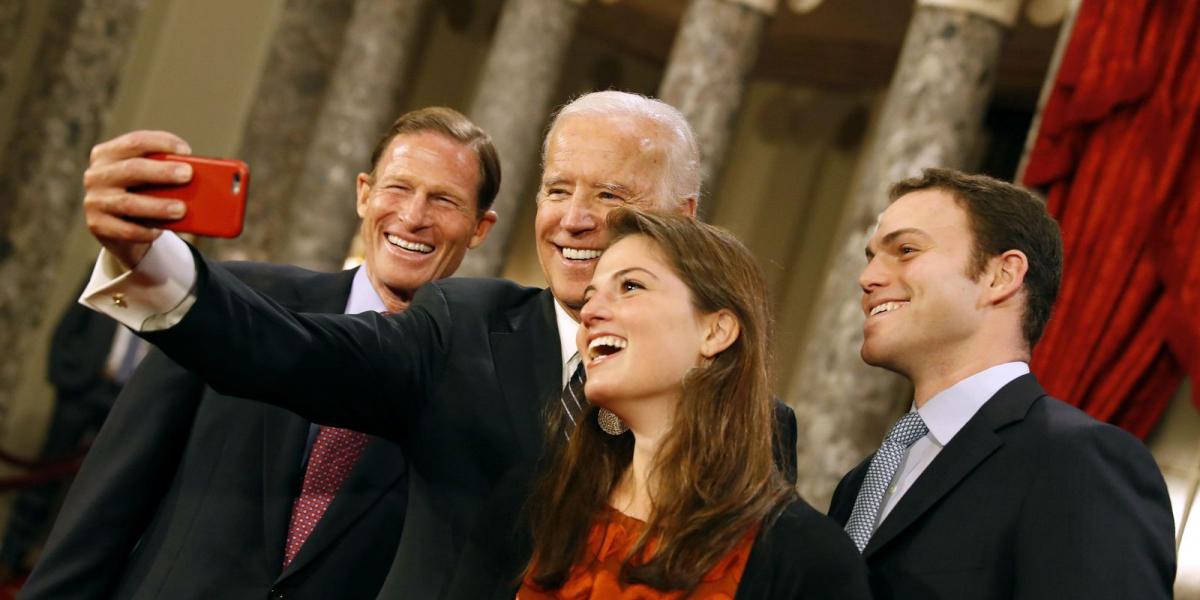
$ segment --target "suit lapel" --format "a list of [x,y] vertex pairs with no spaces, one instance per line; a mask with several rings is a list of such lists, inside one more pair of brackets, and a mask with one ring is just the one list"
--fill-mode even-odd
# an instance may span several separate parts
[[[263,524],[268,564],[282,565],[294,499],[299,492],[303,476],[303,458],[308,439],[310,422],[280,408],[264,405],[259,407],[263,414]],[[274,299],[291,309],[311,312],[340,313],[344,310],[356,270],[327,274],[318,274],[292,280],[290,286],[270,291]],[[288,570],[293,570],[297,563],[294,559]]]
[[305,419],[275,407],[263,405],[257,408],[262,412],[263,442],[263,519],[265,547],[268,564],[283,566],[284,549],[289,529],[293,502],[303,476],[302,467],[303,452],[307,443],[309,424]]
[[853,509],[854,504],[865,477],[866,472],[874,455],[874,453],[847,474],[839,484],[832,498],[828,516],[840,526],[844,527],[848,521]]
[[554,298],[547,288],[532,300],[510,310],[499,322],[493,323],[490,334],[491,347],[494,365],[513,430],[522,449],[527,456],[539,456],[544,436],[541,428],[544,406],[561,392],[562,365],[558,330],[553,306]]
[[1032,375],[1022,375],[1000,389],[967,423],[941,451],[900,500],[875,532],[863,553],[864,558],[868,558],[903,532],[1004,444],[1002,439],[996,432],[1007,425],[1022,420],[1033,402],[1045,393]]

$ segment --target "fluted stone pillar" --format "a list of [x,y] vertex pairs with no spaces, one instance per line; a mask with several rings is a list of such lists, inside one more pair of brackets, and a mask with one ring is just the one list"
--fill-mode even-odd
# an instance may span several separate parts
[[879,213],[888,205],[887,190],[892,183],[932,166],[971,168],[964,163],[972,153],[994,83],[996,66],[1003,40],[1014,19],[1019,0],[918,0],[876,130],[861,159],[859,179],[853,185],[808,337],[787,400],[795,410],[800,427],[799,488],[802,495],[816,506],[826,506],[838,479],[878,446],[886,429],[908,401],[907,384],[898,376],[863,364],[859,356],[863,321],[857,277],[865,266],[863,252]]
[[497,276],[501,272],[521,202],[534,202],[534,192],[531,184],[539,174],[538,158],[542,134],[548,121],[552,95],[557,89],[571,39],[585,0],[508,0],[503,9],[481,77],[468,113],[474,122],[490,134],[500,155],[502,183],[493,208],[500,217],[484,244],[468,253],[458,272],[460,276]]
[[[60,74],[63,61],[73,30],[70,26],[58,26],[52,24],[73,23],[83,0],[52,0],[46,23],[38,34],[37,50],[21,96],[20,105],[14,115],[12,127],[6,140],[0,172],[0,202],[0,262],[12,249],[6,235],[17,205],[11,193],[19,184],[25,171],[46,141],[39,138],[36,133],[41,124],[38,120],[46,114],[40,102],[40,95],[47,92]],[[14,36],[6,42],[9,46],[6,52],[0,52],[0,61],[4,66],[5,86],[15,86],[16,82],[8,79],[18,57],[15,52],[20,34],[19,29],[28,17],[29,6],[18,0],[4,11],[12,13],[4,15],[6,36]]]
[[20,368],[34,333],[49,314],[47,298],[57,275],[54,269],[69,231],[79,226],[81,207],[81,176],[88,163],[89,153],[103,129],[135,26],[146,0],[86,0],[61,5],[74,11],[52,10],[50,28],[70,32],[55,38],[56,43],[42,42],[36,64],[51,71],[29,88],[7,151],[9,162],[2,194],[12,213],[4,233],[9,252],[0,259],[0,379],[0,405],[13,400]]
[[371,152],[386,127],[397,115],[400,91],[418,49],[419,36],[429,4],[428,0],[356,0],[347,36],[313,132],[313,139],[291,192],[287,233],[280,238],[279,260],[319,270],[337,270],[343,263],[358,222],[355,206],[355,178],[358,173],[369,170]]
[[238,156],[251,166],[252,183],[243,233],[234,240],[203,240],[201,244],[223,259],[270,260],[278,239],[287,233],[285,208],[292,200],[290,193],[301,170],[317,117],[345,37],[352,6],[347,0],[287,0],[280,15],[246,123]]
[[[715,190],[750,73],[756,61],[764,32],[775,9],[775,0],[692,0],[685,12],[670,55],[665,75],[659,90],[659,98],[679,109],[687,118],[694,130],[699,146],[706,190]],[[700,205],[707,214],[706,203]]]

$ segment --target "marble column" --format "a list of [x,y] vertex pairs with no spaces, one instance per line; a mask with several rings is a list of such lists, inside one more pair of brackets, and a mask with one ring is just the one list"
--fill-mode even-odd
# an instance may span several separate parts
[[0,405],[13,399],[26,349],[44,319],[54,317],[46,300],[56,280],[60,251],[69,232],[80,226],[81,176],[87,165],[91,147],[100,139],[135,27],[146,0],[86,0],[65,3],[52,9],[48,28],[68,32],[64,35],[54,33],[41,44],[34,68],[45,69],[45,76],[35,78],[25,96],[7,152],[9,158],[3,193],[12,215],[3,232],[7,251],[0,259],[0,347]]
[[[0,165],[0,190],[14,190],[22,178],[19,174],[26,170],[44,141],[37,137],[38,122],[33,120],[35,111],[40,117],[45,115],[40,103],[40,95],[54,86],[54,79],[60,75],[60,69],[73,29],[69,27],[49,26],[49,23],[71,23],[80,8],[81,0],[52,0],[45,23],[38,35],[37,51],[26,79],[23,92],[3,90],[11,94],[20,94],[20,103],[12,117],[13,123],[4,144],[3,161]],[[8,48],[0,48],[0,63],[3,69],[4,87],[14,87],[18,82],[9,79],[18,57],[14,52],[21,36],[20,28],[28,18],[30,7],[20,0],[3,10],[5,44]],[[17,204],[11,201],[0,201],[0,262],[12,250],[6,234]]]
[[202,245],[222,259],[270,260],[277,239],[287,233],[285,208],[291,200],[290,193],[301,169],[317,117],[345,36],[352,9],[346,0],[286,0],[275,31],[245,126],[238,157],[251,165],[252,185],[242,235],[232,240],[203,240]]
[[488,56],[468,114],[474,122],[490,134],[500,155],[502,174],[501,186],[493,208],[500,217],[484,244],[468,253],[458,272],[460,276],[498,276],[502,270],[521,202],[534,202],[534,183],[540,175],[539,161],[541,138],[548,121],[552,96],[557,87],[584,0],[508,0],[503,8]]
[[[686,9],[669,58],[667,68],[659,90],[659,98],[679,109],[687,118],[693,128],[700,149],[705,191],[715,190],[749,77],[758,55],[764,32],[775,9],[775,0],[692,0]],[[706,202],[701,202],[702,213],[707,214]]]
[[857,277],[865,266],[864,249],[878,215],[888,205],[887,190],[892,183],[932,166],[965,168],[981,129],[983,116],[994,85],[996,67],[1005,34],[1012,24],[1020,0],[918,0],[879,120],[861,159],[858,179],[852,186],[805,346],[796,365],[796,376],[786,396],[800,424],[799,490],[815,506],[826,506],[837,482],[841,476],[877,447],[891,421],[904,409],[910,395],[905,380],[884,370],[866,366],[859,357],[863,321]]
[[416,55],[429,0],[357,0],[347,36],[314,128],[313,138],[290,194],[286,235],[281,236],[277,259],[318,270],[338,270],[343,263],[359,221],[355,209],[355,181],[357,173],[370,170],[370,155],[380,136],[398,114],[400,91]]

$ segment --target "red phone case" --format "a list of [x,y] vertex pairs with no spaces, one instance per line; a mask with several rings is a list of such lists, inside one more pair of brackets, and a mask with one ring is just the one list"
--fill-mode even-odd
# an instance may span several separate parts
[[243,161],[232,159],[221,159],[157,153],[147,156],[153,159],[186,162],[193,166],[193,176],[188,184],[176,186],[148,186],[130,191],[158,197],[182,200],[187,204],[187,213],[181,220],[160,222],[160,226],[166,229],[206,236],[229,238],[237,237],[242,229],[249,183],[249,168]]

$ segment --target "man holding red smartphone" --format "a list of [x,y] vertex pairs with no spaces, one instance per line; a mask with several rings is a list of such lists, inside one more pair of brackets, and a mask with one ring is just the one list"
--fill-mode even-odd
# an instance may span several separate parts
[[[158,351],[152,351],[120,396],[71,489],[43,555],[22,592],[22,598],[164,597],[179,598],[374,598],[389,569],[404,521],[408,483],[404,454],[390,442],[343,429],[317,426],[285,410],[221,395]],[[328,275],[291,267],[251,263],[228,264],[237,276],[288,308],[308,312],[403,312],[421,284],[453,274],[467,250],[483,242],[496,218],[490,207],[500,183],[499,161],[489,137],[461,114],[445,108],[428,108],[402,115],[383,137],[373,153],[371,171],[358,175],[356,202],[366,254],[363,268]],[[184,140],[162,131],[129,133],[97,147],[85,182],[91,202],[144,203],[129,187],[189,182],[193,168],[187,163],[152,160],[143,156],[150,147],[190,153]],[[170,219],[175,202],[167,202],[161,219]]]

